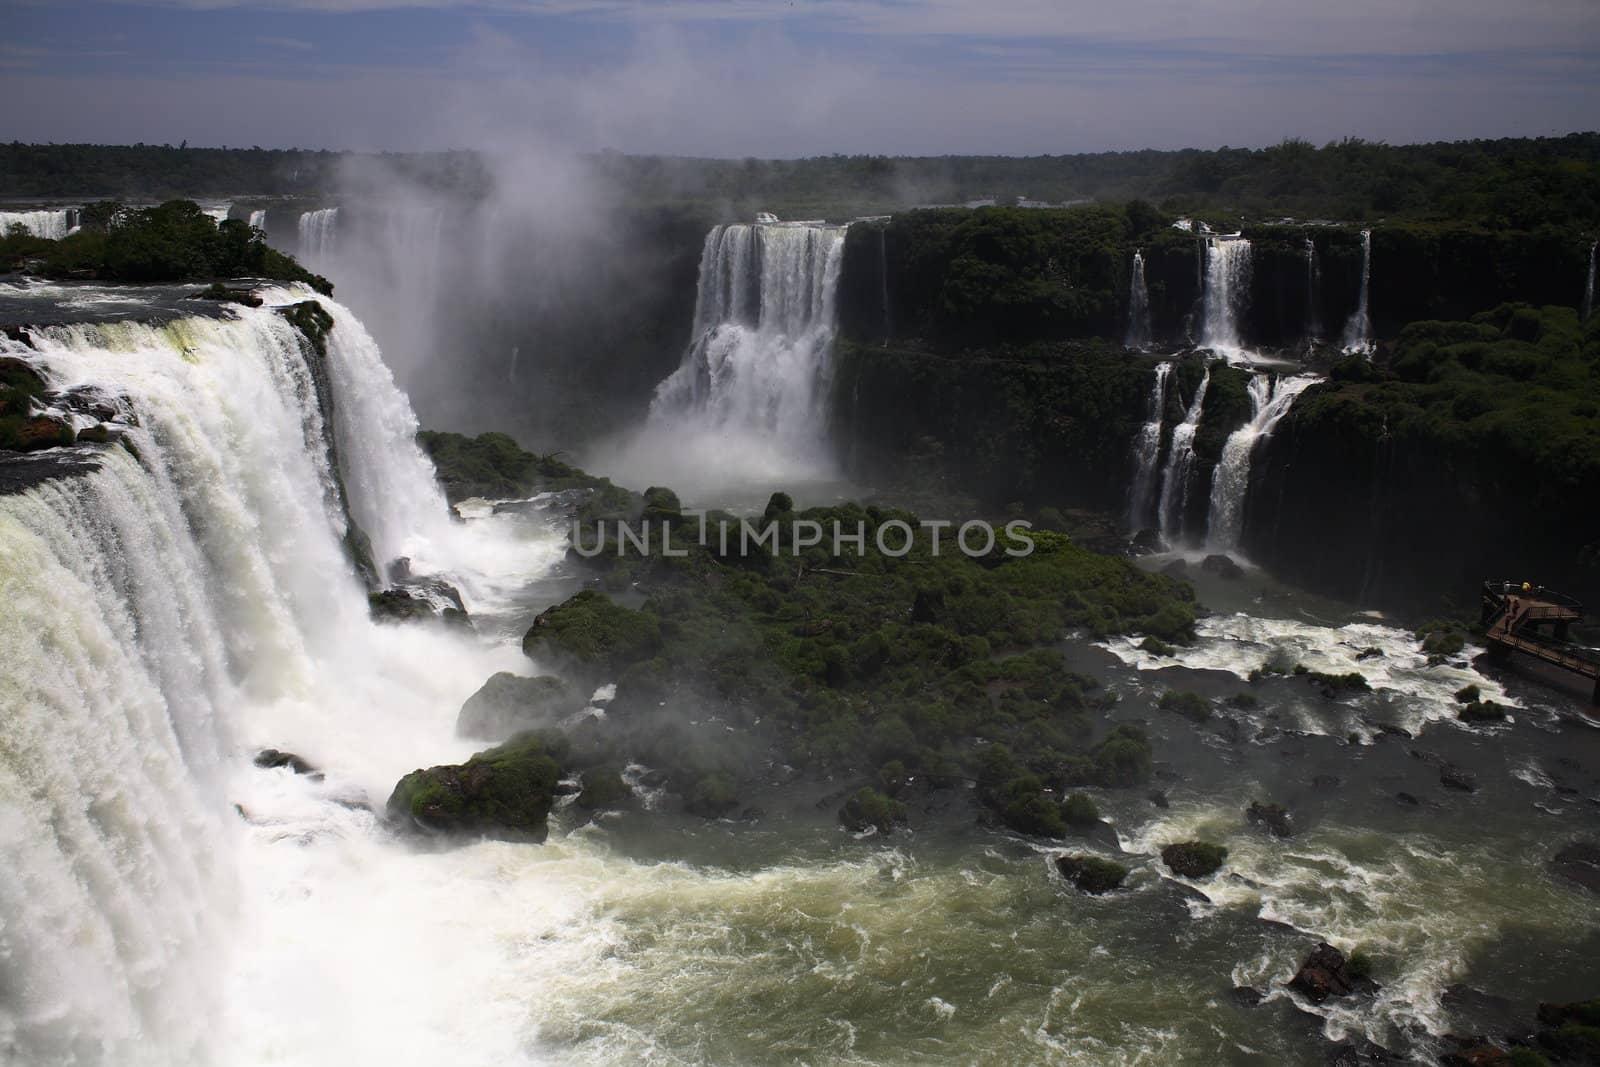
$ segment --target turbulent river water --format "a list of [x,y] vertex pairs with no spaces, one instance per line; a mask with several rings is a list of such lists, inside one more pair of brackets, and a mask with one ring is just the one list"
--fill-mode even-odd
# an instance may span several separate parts
[[[480,843],[431,852],[392,837],[377,814],[397,778],[412,768],[462,759],[475,747],[453,735],[459,705],[495,670],[535,671],[516,646],[531,614],[570,593],[557,506],[497,514],[482,506],[454,525],[411,438],[416,423],[357,318],[332,302],[329,356],[336,443],[351,509],[385,556],[459,578],[478,631],[376,626],[339,544],[344,530],[309,363],[272,306],[162,324],[51,327],[6,350],[39,366],[57,388],[91,387],[121,405],[138,455],[109,449],[96,472],[0,497],[0,790],[0,1061],[19,1064],[853,1063],[1276,1064],[1322,1062],[1326,1038],[1360,1033],[1393,1047],[1475,1023],[1452,1015],[1446,989],[1463,984],[1522,1003],[1592,995],[1600,986],[1593,899],[1545,873],[1553,849],[1591,825],[1600,791],[1600,736],[1581,722],[1579,699],[1456,660],[1431,666],[1399,625],[1281,587],[1253,570],[1234,582],[1197,575],[1207,615],[1195,645],[1163,658],[1122,640],[1063,639],[1069,660],[1120,697],[1109,718],[1150,723],[1164,808],[1145,789],[1096,793],[1117,839],[1049,846],[980,827],[959,791],[915,804],[913,831],[887,838],[848,835],[834,821],[841,781],[773,793],[755,823],[707,822],[649,808],[584,821],[562,808],[546,845]],[[1372,954],[1377,998],[1299,1012],[1283,984],[1318,938]],[[1049,860],[1063,850],[1117,853],[1132,869],[1128,891],[1094,898],[1064,888]],[[1225,873],[1189,887],[1164,876],[1159,847],[1198,836],[1229,846]],[[1333,700],[1299,678],[1245,679],[1271,657],[1368,676],[1374,692]],[[1465,727],[1452,694],[1470,682],[1514,709],[1504,725]],[[1167,687],[1218,697],[1222,713],[1202,725],[1155,708]],[[1290,805],[1298,833],[1279,840],[1247,825],[1243,809],[1258,797]],[[265,745],[299,753],[326,772],[321,780],[252,764]],[[7,296],[85,311],[102,295],[41,289]],[[1443,788],[1441,762],[1476,775],[1473,794]],[[1266,1003],[1247,1006],[1233,987],[1256,986]],[[276,291],[268,305],[310,298],[304,291]],[[1249,691],[1253,707],[1221,703]]]

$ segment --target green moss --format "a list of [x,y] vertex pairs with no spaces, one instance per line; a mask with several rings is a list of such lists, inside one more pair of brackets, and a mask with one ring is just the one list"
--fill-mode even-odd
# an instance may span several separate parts
[[1098,895],[1116,890],[1122,886],[1129,870],[1120,863],[1083,853],[1058,857],[1056,863],[1062,877],[1081,892]]
[[700,778],[694,785],[686,798],[685,807],[688,812],[707,818],[718,818],[728,815],[739,805],[736,786],[731,775],[721,772],[713,772]]
[[889,833],[895,826],[907,822],[907,810],[904,804],[870,787],[864,787],[849,797],[839,812],[839,821],[852,832],[861,832],[874,827],[879,833]]
[[523,651],[531,657],[538,657],[544,649],[566,656],[581,664],[612,670],[624,668],[655,655],[662,645],[662,634],[658,617],[651,613],[629,609],[616,604],[604,595],[591,590],[585,590],[563,603],[540,614],[524,638]]
[[407,826],[435,833],[468,834],[542,840],[556,785],[561,776],[558,761],[567,755],[567,743],[558,735],[527,732],[500,746],[476,754],[464,764],[441,766],[415,771],[402,778],[388,800],[387,813]]
[[1219,870],[1226,860],[1228,849],[1217,844],[1200,841],[1191,841],[1165,846],[1161,851],[1162,860],[1174,873],[1186,878],[1207,878]]
[[1093,799],[1082,793],[1073,793],[1065,798],[1061,805],[1061,814],[1064,821],[1071,827],[1081,829],[1095,826],[1101,821],[1101,814]]

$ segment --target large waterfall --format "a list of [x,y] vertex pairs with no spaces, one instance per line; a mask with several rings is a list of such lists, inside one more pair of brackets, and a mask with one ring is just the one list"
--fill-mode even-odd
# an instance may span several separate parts
[[1205,396],[1209,385],[1210,371],[1208,367],[1180,424],[1174,428],[1163,475],[1159,501],[1159,530],[1165,540],[1173,544],[1182,536],[1188,487],[1195,457],[1193,443],[1203,411]]
[[335,207],[304,212],[300,215],[298,223],[298,256],[315,269],[334,253],[339,209]]
[[15,227],[19,226],[32,236],[47,239],[58,240],[66,236],[73,225],[75,212],[71,209],[54,209],[16,212],[0,211],[0,236],[7,234]]
[[1150,344],[1152,337],[1149,294],[1145,273],[1145,262],[1141,250],[1136,250],[1132,259],[1128,304],[1128,315],[1125,336],[1125,345],[1130,348],[1142,349]]
[[1304,243],[1306,266],[1306,294],[1307,305],[1305,329],[1305,340],[1307,345],[1314,345],[1321,341],[1322,329],[1320,315],[1320,270],[1318,265],[1316,246],[1312,239],[1306,238]]
[[1129,508],[1129,527],[1140,530],[1149,521],[1156,487],[1167,387],[1174,364],[1170,362],[1164,362],[1155,367],[1151,391],[1147,404],[1146,422],[1142,425],[1134,443],[1134,457],[1135,475],[1130,489]]
[[1349,352],[1364,352],[1369,350],[1371,341],[1371,325],[1369,313],[1369,293],[1371,266],[1371,229],[1361,230],[1362,253],[1362,264],[1357,306],[1346,326],[1344,337],[1344,349]]
[[[466,754],[451,732],[456,707],[506,657],[431,628],[376,627],[340,542],[345,529],[314,360],[293,328],[270,307],[230,309],[228,319],[42,328],[0,349],[37,367],[56,389],[91,389],[117,410],[129,448],[100,448],[97,469],[0,498],[0,705],[6,709],[0,771],[6,802],[0,884],[0,1061],[14,1063],[220,1064],[362,1062],[377,1043],[390,1063],[461,1055],[461,1040],[510,1041],[508,1026],[487,1027],[475,994],[456,995],[416,979],[439,946],[407,948],[429,905],[402,920],[382,888],[413,878],[374,864],[415,862],[385,845],[371,811],[405,770]],[[451,536],[431,471],[411,441],[409,411],[359,323],[342,307],[324,300],[336,319],[326,363],[349,506],[390,553],[414,548],[407,522]],[[291,747],[326,770],[325,782],[251,766],[251,754],[267,745]],[[514,1045],[471,1053],[477,1062],[516,1062]],[[269,305],[311,298],[306,290],[266,292]]]
[[1587,321],[1593,311],[1596,274],[1596,266],[1597,248],[1600,248],[1600,242],[1595,242],[1590,245],[1587,274],[1581,308],[1581,321]]
[[692,339],[680,367],[657,387],[647,428],[659,447],[684,450],[672,458],[671,468],[681,470],[710,465],[731,482],[790,477],[827,477],[832,469],[826,438],[836,297],[845,227],[807,224],[718,225],[707,235],[703,250]]
[[263,230],[266,228],[267,211],[263,209],[257,209],[250,212],[248,219],[248,225],[253,228]]
[[1248,309],[1251,273],[1251,245],[1247,239],[1211,237],[1206,240],[1201,346],[1222,353],[1237,353],[1244,348],[1240,324]]
[[1218,551],[1236,548],[1242,533],[1245,501],[1248,492],[1253,452],[1262,439],[1270,435],[1276,425],[1289,411],[1295,398],[1318,379],[1311,375],[1283,378],[1268,374],[1252,375],[1248,388],[1253,410],[1250,421],[1232,433],[1226,441],[1213,476],[1208,516],[1207,544]]

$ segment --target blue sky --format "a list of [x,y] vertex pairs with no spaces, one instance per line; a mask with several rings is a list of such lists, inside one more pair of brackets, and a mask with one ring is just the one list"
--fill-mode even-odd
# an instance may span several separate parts
[[1555,134],[1600,127],[1600,9],[1594,0],[1320,0],[1195,0],[1188,2],[1037,0],[424,0],[189,0],[83,3],[72,0],[0,0],[0,139],[408,149],[491,146],[513,141],[557,147],[732,156],[788,156],[835,152],[1032,154],[1130,148],[1269,144],[1289,135],[1323,141],[1350,135],[1397,142],[1482,136]]

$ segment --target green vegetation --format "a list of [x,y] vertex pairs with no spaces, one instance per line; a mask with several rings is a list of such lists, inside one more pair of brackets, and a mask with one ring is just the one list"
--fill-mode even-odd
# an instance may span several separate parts
[[1096,856],[1085,854],[1062,855],[1056,859],[1056,865],[1063,878],[1081,892],[1097,895],[1113,891],[1121,887],[1129,871],[1121,864]]
[[657,616],[649,612],[632,610],[616,604],[603,595],[586,589],[567,601],[540,614],[524,637],[523,653],[536,658],[546,649],[585,667],[606,671],[614,671],[652,657],[662,649],[662,631]]
[[1158,705],[1162,710],[1173,711],[1196,723],[1201,723],[1210,719],[1212,713],[1211,702],[1200,694],[1190,691],[1169,690],[1163,694],[1159,700]]
[[587,511],[590,516],[631,513],[635,497],[606,479],[590,475],[562,461],[559,453],[540,455],[524,451],[511,436],[496,432],[484,433],[474,438],[455,433],[423,430],[418,435],[418,444],[434,463],[440,481],[451,503],[475,497],[498,499],[525,497],[534,493],[582,489],[594,491]]
[[411,772],[401,779],[386,804],[389,816],[407,826],[430,833],[473,834],[519,840],[542,840],[546,832],[546,821],[561,774],[558,762],[567,756],[569,745],[559,734],[530,732],[516,737],[502,745],[475,755],[464,764],[441,766]]
[[896,826],[907,822],[907,809],[903,803],[870,787],[863,787],[848,798],[839,813],[839,821],[850,831],[860,833],[872,827],[880,833],[889,833]]
[[1162,861],[1176,874],[1182,877],[1199,879],[1209,877],[1222,867],[1228,854],[1228,848],[1212,843],[1197,841],[1170,844],[1161,849]]
[[252,277],[305,283],[325,295],[332,295],[332,283],[305,270],[291,257],[267,246],[263,235],[238,219],[218,223],[189,201],[177,200],[141,210],[116,208],[98,213],[106,221],[102,228],[86,223],[79,232],[55,242],[34,237],[18,229],[0,236],[0,265],[53,278],[86,279],[139,283],[182,282],[227,277]]

